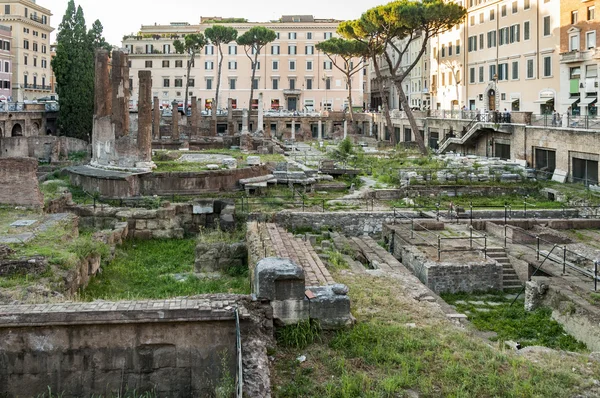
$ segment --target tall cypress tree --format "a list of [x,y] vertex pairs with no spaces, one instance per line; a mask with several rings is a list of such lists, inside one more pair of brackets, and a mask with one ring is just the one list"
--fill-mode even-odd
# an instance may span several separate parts
[[94,52],[96,48],[110,48],[102,36],[102,24],[97,20],[90,31],[87,30],[83,11],[80,6],[76,8],[74,0],[70,0],[65,14],[59,28],[56,55],[52,61],[52,67],[55,74],[60,106],[58,124],[61,134],[68,136],[90,141],[93,123],[94,83]]

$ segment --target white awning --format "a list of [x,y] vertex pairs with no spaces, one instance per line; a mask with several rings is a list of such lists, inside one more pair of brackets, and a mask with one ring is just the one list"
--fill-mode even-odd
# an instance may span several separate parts
[[597,97],[587,97],[582,100],[581,99],[580,105],[587,105],[592,104],[597,101]]
[[550,98],[541,98],[532,102],[536,103],[546,103],[554,99],[554,97]]
[[570,106],[574,104],[575,103],[581,99],[578,97],[574,97],[576,98],[570,98],[566,100],[565,101],[565,102],[561,104],[564,105]]

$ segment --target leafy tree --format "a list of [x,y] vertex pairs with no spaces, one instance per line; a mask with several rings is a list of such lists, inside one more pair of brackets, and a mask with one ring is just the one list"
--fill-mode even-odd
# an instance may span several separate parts
[[[342,72],[345,76],[348,88],[348,101],[350,113],[350,119],[353,120],[352,84],[352,76],[361,70],[363,65],[364,60],[369,54],[367,44],[361,41],[355,40],[349,40],[338,38],[332,38],[317,44],[317,49],[325,53],[336,68]],[[360,60],[355,64],[351,61],[358,58]]]
[[201,33],[196,33],[192,34],[189,34],[185,36],[183,41],[176,39],[173,44],[177,53],[184,54],[184,53],[188,55],[189,59],[187,63],[187,73],[184,106],[184,112],[187,112],[187,108],[189,91],[189,85],[191,77],[191,69],[194,65],[196,53],[197,55],[207,43],[205,36]]
[[[254,91],[254,84],[253,84],[256,74],[256,70],[258,62],[258,57],[262,49],[269,43],[275,40],[277,36],[275,31],[261,26],[255,26],[237,38],[237,44],[243,46],[245,52],[251,63],[252,71],[251,86],[249,104],[249,108],[252,109],[252,103]],[[259,129],[263,128],[259,125]]]
[[[222,65],[223,59],[222,44],[226,44],[236,40],[238,32],[235,28],[221,25],[214,25],[211,27],[206,29],[205,32],[206,38],[210,40],[210,42],[218,48],[219,57],[218,66],[215,100],[215,106],[218,106],[219,102],[219,98],[221,77]],[[212,114],[213,119],[215,122],[215,136],[216,134],[216,125],[217,113],[215,108]]]
[[83,11],[80,6],[76,8],[74,1],[70,0],[58,31],[56,55],[51,62],[55,74],[60,105],[58,123],[61,134],[90,141],[93,124],[94,92],[94,49],[110,47],[102,36],[102,24],[97,20],[89,32],[86,27]]
[[[341,26],[341,32],[345,37],[354,38],[365,41],[376,35],[378,40],[375,44],[376,54],[380,56],[386,64],[390,74],[390,78],[399,93],[400,101],[409,121],[411,128],[415,133],[416,140],[422,153],[426,154],[427,150],[423,137],[419,134],[419,130],[404,91],[403,82],[409,75],[424,54],[431,38],[450,29],[458,24],[464,19],[466,12],[465,8],[455,3],[442,0],[425,0],[418,2],[407,0],[400,0],[370,9],[363,14],[359,20]],[[409,50],[412,43],[421,38],[421,47],[418,54],[408,66],[402,66],[402,60]],[[379,62],[373,64],[379,79],[381,75]],[[394,135],[392,141],[396,143]]]

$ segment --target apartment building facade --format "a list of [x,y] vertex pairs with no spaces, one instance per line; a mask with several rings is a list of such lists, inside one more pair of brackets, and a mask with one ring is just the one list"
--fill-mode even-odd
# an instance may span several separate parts
[[[233,106],[237,108],[258,108],[258,94],[263,93],[263,109],[314,110],[344,110],[347,106],[348,91],[345,77],[327,56],[316,49],[316,44],[335,36],[337,27],[340,21],[316,19],[311,16],[283,16],[280,20],[266,23],[232,22],[226,23],[237,30],[239,36],[254,26],[260,25],[273,30],[277,33],[277,39],[265,47],[259,55],[255,81],[251,79],[251,62],[242,47],[233,42],[222,46],[224,55],[219,100],[220,104],[212,104],[216,91],[218,64],[218,48],[211,44],[207,45],[197,57],[191,70],[192,77],[188,94],[201,100],[202,108],[227,108],[227,98],[233,99]],[[208,22],[201,20],[200,24],[174,23],[167,25],[144,25],[138,34],[124,36],[123,47],[129,51],[132,99],[138,96],[137,76],[138,70],[151,70],[153,79],[153,94],[165,105],[175,100],[183,100],[185,95],[187,56],[175,52],[173,41],[190,33],[203,32],[215,23],[213,18]],[[363,106],[363,73],[355,73],[352,82],[352,99],[355,106]],[[249,104],[250,88],[254,85],[254,104]]]
[[[464,23],[434,39],[432,45],[432,77],[436,109],[450,109],[452,104],[473,110],[478,109],[485,111],[495,110],[530,111],[536,114],[552,113],[553,109],[563,110],[559,97],[560,83],[560,0],[468,0],[466,18]],[[456,87],[456,71],[464,87]]]
[[595,10],[599,2],[592,0],[585,1],[579,0],[561,0],[560,25],[560,83],[561,102],[572,116],[598,116],[597,106],[598,92],[598,63],[600,59],[600,54],[597,50],[597,33],[600,26],[599,20]]
[[0,25],[0,101],[6,101],[12,94],[12,63],[13,59],[11,51],[12,43],[12,33],[10,27]]
[[11,48],[13,56],[12,83],[12,101],[34,100],[48,95],[51,90],[50,81],[51,77],[50,52],[50,34],[54,30],[50,25],[51,12],[34,1],[26,0],[5,0],[0,2],[0,24],[8,26],[12,29],[13,44]]

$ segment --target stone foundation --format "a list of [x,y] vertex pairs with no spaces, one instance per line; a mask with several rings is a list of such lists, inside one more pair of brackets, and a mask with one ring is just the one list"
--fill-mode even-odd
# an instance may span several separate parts
[[37,160],[30,158],[0,158],[0,204],[9,205],[16,205],[39,208],[43,206],[43,197],[39,187],[37,176]]

